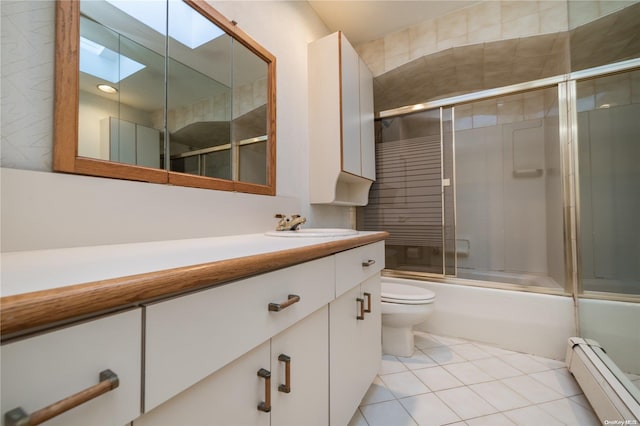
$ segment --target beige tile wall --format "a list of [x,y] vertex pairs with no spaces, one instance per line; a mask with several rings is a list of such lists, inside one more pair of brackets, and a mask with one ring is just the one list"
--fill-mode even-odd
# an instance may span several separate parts
[[469,104],[457,105],[455,109],[455,130],[458,131],[518,122],[525,120],[539,119],[557,115],[557,108],[556,97],[552,91],[535,91],[494,98]]
[[633,1],[602,0],[582,1],[577,1],[573,0],[569,2],[569,29],[572,29],[592,21],[598,18],[609,14],[638,2],[637,0]]
[[610,76],[604,79],[600,79],[588,80],[579,82],[577,106],[578,112],[589,111],[607,107],[602,105],[608,105],[611,107],[640,103],[640,71],[634,71],[632,72]]
[[[229,93],[222,93],[210,98],[203,99],[195,103],[171,109],[168,113],[168,128],[170,132],[178,130],[192,123],[204,121],[229,121],[231,117],[236,118],[241,116],[267,103],[267,79],[261,79],[249,84],[234,88],[233,99],[233,103]],[[163,128],[163,113],[160,109],[153,114],[153,126],[159,129]]]
[[637,2],[637,1],[615,1],[605,0],[583,1],[570,1],[570,17],[567,8],[567,2],[563,0],[544,0],[542,1],[485,1],[434,19],[426,20],[417,25],[387,35],[383,38],[360,44],[355,48],[374,74],[378,76],[420,57],[454,47],[560,32],[591,21]]

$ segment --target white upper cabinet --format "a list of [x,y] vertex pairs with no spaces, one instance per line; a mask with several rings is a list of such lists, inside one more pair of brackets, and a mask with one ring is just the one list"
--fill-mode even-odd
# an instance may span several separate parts
[[160,162],[160,134],[159,130],[141,125],[136,123],[112,117],[108,117],[101,120],[100,151],[102,154],[102,159],[109,159],[110,161],[144,166],[156,168],[161,167]]
[[360,140],[361,176],[372,181],[376,180],[375,161],[375,141],[374,118],[373,79],[373,75],[364,61],[359,58],[359,70],[360,76],[359,81],[360,89],[359,93],[360,99]]
[[341,63],[342,67],[340,77],[341,77],[342,101],[341,107],[342,129],[342,170],[349,173],[359,176],[361,175],[361,144],[360,113],[359,58],[353,47],[342,36],[340,39],[340,45]]
[[337,32],[311,43],[308,51],[309,77],[310,182],[310,197],[312,203],[344,205],[366,205],[368,201],[368,192],[375,176],[373,93],[373,77],[368,68],[342,33]]

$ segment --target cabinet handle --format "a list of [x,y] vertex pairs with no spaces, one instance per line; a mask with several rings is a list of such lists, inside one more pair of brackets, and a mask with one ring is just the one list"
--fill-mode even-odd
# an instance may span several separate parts
[[271,374],[267,369],[261,368],[257,373],[258,376],[265,379],[265,400],[259,403],[257,407],[259,411],[267,412],[271,412]]
[[5,413],[5,426],[31,426],[40,424],[105,393],[118,387],[119,385],[119,378],[115,373],[107,369],[99,373],[99,383],[32,413],[28,414],[20,407],[16,408]]
[[367,308],[364,309],[364,312],[369,313],[373,312],[372,311],[371,309],[372,305],[372,297],[371,293],[365,292],[364,295],[366,297],[367,303]]
[[368,267],[373,265],[377,262],[373,259],[368,259],[370,260],[364,261],[362,262],[362,266],[364,267]]
[[300,301],[300,296],[291,294],[288,297],[287,301],[280,303],[269,303],[268,308],[269,311],[272,311],[277,312],[282,310]]
[[359,309],[360,313],[356,318],[358,319],[356,320],[363,320],[365,319],[364,316],[365,311],[364,306],[364,299],[360,298],[357,298],[356,300],[359,305]]
[[279,354],[278,360],[285,363],[285,384],[280,384],[278,388],[279,391],[285,393],[291,393],[291,358],[284,354]]

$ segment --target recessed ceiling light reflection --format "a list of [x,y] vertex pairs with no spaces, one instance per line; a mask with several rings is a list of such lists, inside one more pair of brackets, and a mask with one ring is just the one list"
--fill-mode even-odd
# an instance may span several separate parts
[[105,84],[101,84],[97,85],[97,88],[103,92],[110,94],[114,94],[118,92],[118,91],[115,87]]

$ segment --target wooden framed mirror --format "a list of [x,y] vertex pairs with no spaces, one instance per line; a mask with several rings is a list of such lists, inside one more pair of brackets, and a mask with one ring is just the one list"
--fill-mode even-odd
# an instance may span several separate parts
[[204,1],[184,0],[133,1],[129,0],[58,0],[56,12],[56,66],[54,126],[54,171],[275,196],[276,121],[275,114],[275,57]]

